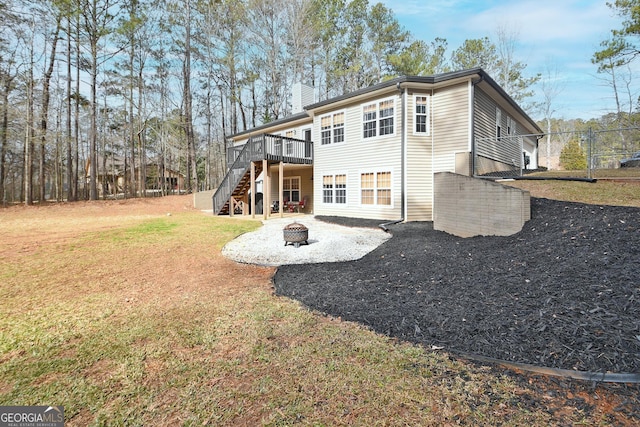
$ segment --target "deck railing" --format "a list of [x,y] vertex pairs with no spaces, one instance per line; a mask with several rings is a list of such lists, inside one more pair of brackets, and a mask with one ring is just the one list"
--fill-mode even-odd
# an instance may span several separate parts
[[228,153],[231,166],[213,197],[213,208],[214,214],[219,214],[229,200],[249,169],[251,162],[264,160],[300,164],[312,164],[313,158],[313,142],[269,134],[261,134],[250,138],[242,147],[232,147]]

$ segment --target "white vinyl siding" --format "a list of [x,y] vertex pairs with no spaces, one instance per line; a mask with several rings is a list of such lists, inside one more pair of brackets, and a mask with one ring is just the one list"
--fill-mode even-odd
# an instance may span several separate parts
[[432,125],[433,141],[433,172],[455,172],[455,153],[469,152],[470,131],[469,126],[469,107],[470,101],[468,83],[458,85],[440,89],[434,92],[431,109],[433,117]]
[[[355,102],[336,111],[344,111],[345,124],[344,129],[344,144],[318,145],[314,155],[314,194],[317,198],[313,213],[319,215],[391,220],[398,219],[401,215],[401,174],[396,172],[401,170],[402,150],[397,125],[401,123],[400,98],[399,94],[391,98],[388,94],[377,99],[372,98],[370,102]],[[364,205],[360,204],[361,172],[383,172],[391,170],[391,205]],[[393,111],[394,135],[381,136],[376,132],[376,138],[363,139],[363,105],[378,105],[385,100],[393,101]],[[323,203],[324,176],[334,176],[333,189],[334,203]],[[320,117],[334,112],[324,111],[314,119],[314,135],[320,135],[321,128]],[[338,175],[344,175],[344,185],[337,182]],[[380,119],[376,109],[376,131]],[[346,203],[340,202],[341,197]]]
[[[432,202],[433,180],[432,168],[433,150],[433,136],[436,130],[432,128],[432,110],[433,98],[431,94],[416,92],[407,97],[407,112],[406,116],[408,120],[407,127],[406,156],[406,177],[407,193],[409,200],[404,218],[408,221],[432,221]],[[428,133],[418,132],[421,121],[420,115],[426,116],[426,125]],[[422,107],[426,105],[426,111]]]

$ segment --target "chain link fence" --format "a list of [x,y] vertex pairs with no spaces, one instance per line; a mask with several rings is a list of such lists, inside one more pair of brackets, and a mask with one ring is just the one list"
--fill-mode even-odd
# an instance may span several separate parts
[[[537,150],[527,149],[526,144],[521,145],[522,156],[507,163],[500,163],[479,154],[474,158],[474,173],[478,176],[498,176],[511,177],[546,171],[551,176],[574,178],[640,178],[640,126],[621,129],[609,130],[589,128],[585,131],[554,132],[541,135],[525,135],[516,137],[525,140],[538,140]],[[508,142],[498,138],[491,140],[493,146],[512,145],[513,136]],[[485,139],[479,143],[488,143]]]

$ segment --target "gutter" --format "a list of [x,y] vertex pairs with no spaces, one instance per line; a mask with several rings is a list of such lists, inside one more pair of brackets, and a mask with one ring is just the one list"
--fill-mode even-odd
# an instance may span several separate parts
[[474,82],[472,79],[471,84],[472,94],[470,102],[471,102],[471,165],[471,176],[474,177],[476,176],[476,159],[475,126],[475,86],[479,84],[484,81],[484,74],[480,74],[480,78]]
[[388,226],[404,222],[406,206],[406,159],[407,155],[406,150],[406,89],[401,86],[402,81],[398,81],[396,85],[397,90],[401,93],[401,102],[402,106],[401,113],[401,218],[397,220],[393,220],[385,223],[379,224],[379,227],[386,232],[389,232]]
[[380,224],[379,225],[379,226],[383,231],[388,232],[389,232],[388,226],[393,225],[400,223],[404,221],[404,218],[400,218],[402,219],[395,220],[388,222]]

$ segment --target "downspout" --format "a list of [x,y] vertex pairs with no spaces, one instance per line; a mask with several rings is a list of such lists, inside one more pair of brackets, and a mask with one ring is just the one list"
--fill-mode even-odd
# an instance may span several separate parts
[[397,224],[404,221],[405,216],[406,202],[406,157],[407,156],[406,149],[406,89],[401,87],[401,83],[399,81],[396,86],[401,95],[401,106],[402,104],[401,113],[401,217],[400,219],[380,224],[379,227],[386,232],[390,231],[387,226]]
[[470,99],[471,105],[470,104],[471,114],[471,164],[471,176],[474,177],[476,176],[476,151],[475,128],[475,86],[482,82],[484,79],[484,75],[480,75],[479,80],[475,81],[471,80],[471,95]]

